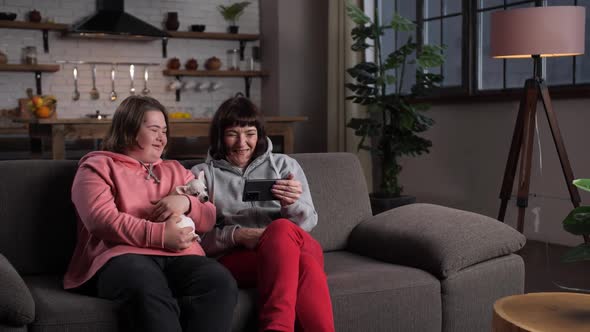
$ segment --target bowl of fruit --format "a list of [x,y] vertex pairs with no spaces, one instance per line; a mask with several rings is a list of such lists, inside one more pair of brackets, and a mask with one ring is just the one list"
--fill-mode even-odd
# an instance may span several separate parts
[[27,102],[28,109],[32,112],[34,116],[41,119],[52,118],[56,118],[56,107],[57,101],[55,97],[51,95],[35,95],[31,96]]

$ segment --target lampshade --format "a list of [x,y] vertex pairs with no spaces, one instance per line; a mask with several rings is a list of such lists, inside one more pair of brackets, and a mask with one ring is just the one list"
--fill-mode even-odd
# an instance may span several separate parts
[[553,6],[549,7],[534,7],[492,12],[491,17],[491,56],[495,58],[523,58],[538,54],[542,57],[579,55],[584,53],[585,17],[585,7],[579,6]]

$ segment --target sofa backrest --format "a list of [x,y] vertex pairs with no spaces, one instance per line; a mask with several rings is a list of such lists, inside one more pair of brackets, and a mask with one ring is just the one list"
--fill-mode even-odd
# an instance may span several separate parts
[[74,207],[71,201],[71,187],[77,167],[77,161],[25,160],[0,161],[0,253],[4,254],[20,273],[26,275],[44,273],[53,273],[60,274],[64,272],[70,259],[75,243],[76,228]]
[[[307,153],[290,155],[300,163],[306,175],[310,188],[314,204],[319,217],[318,224],[311,233],[321,244],[325,251],[345,249],[350,232],[360,221],[371,216],[371,210],[367,186],[358,158],[353,153]],[[185,167],[190,168],[198,162],[194,160],[186,160],[181,162]]]
[[[60,274],[64,272],[71,257],[76,242],[76,230],[75,211],[71,199],[71,187],[77,168],[77,161],[25,160],[18,161],[0,161],[0,253],[4,254],[20,273],[26,275],[46,273]],[[358,159],[354,154],[343,153],[292,154],[301,165],[308,179],[315,207],[319,217],[318,224],[312,233],[326,251],[344,249],[351,231],[360,221],[372,215],[365,181]],[[197,161],[182,161],[183,165],[190,167]]]

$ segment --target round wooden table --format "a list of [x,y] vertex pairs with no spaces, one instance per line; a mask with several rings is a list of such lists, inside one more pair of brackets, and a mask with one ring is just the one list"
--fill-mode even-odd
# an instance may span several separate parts
[[493,332],[565,332],[590,331],[590,295],[586,294],[574,293],[549,292],[547,293],[532,293],[521,295],[510,296],[497,300],[494,305],[493,326]]

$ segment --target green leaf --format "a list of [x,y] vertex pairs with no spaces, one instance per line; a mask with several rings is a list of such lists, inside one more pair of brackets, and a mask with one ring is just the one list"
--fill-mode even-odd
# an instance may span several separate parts
[[348,0],[346,6],[347,14],[353,21],[355,23],[358,25],[363,25],[367,23],[372,23],[370,18],[355,4],[350,0]]
[[577,187],[581,189],[586,191],[590,191],[590,179],[575,179],[574,181],[573,179],[573,184]]
[[563,221],[563,227],[566,231],[575,235],[581,235],[590,234],[590,206],[581,206],[572,210],[566,217]]
[[446,46],[430,45],[423,45],[422,49],[416,60],[416,62],[420,68],[428,68],[437,67],[441,66],[444,62],[444,58],[443,51]]
[[393,17],[390,25],[393,30],[398,31],[408,32],[414,30],[415,28],[415,24],[411,21],[403,17],[397,13],[393,13]]
[[235,23],[239,17],[243,14],[243,10],[251,3],[247,1],[243,1],[245,2],[240,2],[232,4],[228,6],[220,5],[217,8],[220,13],[226,21],[230,22],[235,25]]
[[387,84],[392,85],[396,83],[396,77],[392,75],[386,75],[385,78],[385,82],[386,80]]
[[569,250],[562,256],[561,261],[567,263],[571,263],[579,261],[590,260],[590,244],[582,244]]

